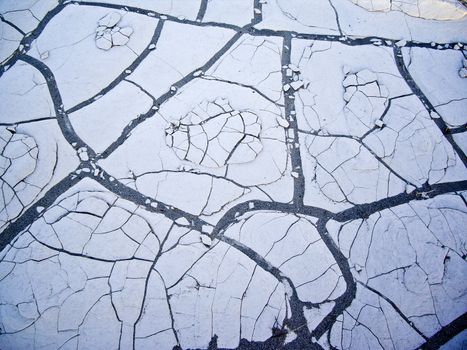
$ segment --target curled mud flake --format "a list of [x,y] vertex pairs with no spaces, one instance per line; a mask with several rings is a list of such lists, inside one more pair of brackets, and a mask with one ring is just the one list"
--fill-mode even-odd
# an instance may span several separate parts
[[258,116],[251,112],[234,110],[226,100],[219,99],[212,102],[206,102],[202,103],[180,120],[172,123],[166,128],[166,142],[175,152],[180,159],[185,160],[208,167],[221,167],[228,164],[235,164],[253,161],[262,150],[262,144],[260,139],[261,125]]
[[98,25],[103,27],[112,28],[116,26],[120,21],[121,20],[121,16],[119,13],[115,12],[110,12],[112,13],[109,13],[105,16],[99,20]]
[[459,76],[462,78],[467,78],[467,61],[465,58],[463,61],[463,64],[459,71]]
[[108,51],[115,46],[122,46],[127,44],[133,31],[132,27],[121,27],[117,26],[121,19],[121,15],[116,12],[111,12],[99,20],[95,38],[97,48]]

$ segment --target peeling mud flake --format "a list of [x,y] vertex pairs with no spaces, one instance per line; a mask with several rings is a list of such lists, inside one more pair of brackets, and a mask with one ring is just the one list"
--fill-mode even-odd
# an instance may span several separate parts
[[284,128],[288,128],[290,125],[290,123],[285,119],[281,117],[277,117],[276,119],[278,124],[282,127]]
[[120,22],[121,18],[121,15],[117,12],[112,12],[110,13],[109,13],[105,16],[99,20],[98,25],[102,27],[111,28],[115,27],[118,22]]
[[210,247],[212,244],[212,240],[208,235],[202,234],[200,236],[201,241],[206,247]]
[[467,78],[467,59],[464,59],[463,62],[463,66],[460,68],[459,73],[459,77],[463,78]]
[[111,12],[104,17],[99,20],[97,29],[95,37],[96,45],[98,48],[106,51],[110,49],[115,46],[122,46],[127,44],[134,30],[130,27],[120,27],[116,25],[121,21],[121,15],[116,12]]

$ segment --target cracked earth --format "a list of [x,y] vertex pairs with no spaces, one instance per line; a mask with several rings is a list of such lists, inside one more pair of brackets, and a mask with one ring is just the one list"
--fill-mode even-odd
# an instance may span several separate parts
[[133,349],[138,350],[253,349],[467,349],[467,156],[467,20],[465,3],[454,0],[129,0],[1,0],[0,9],[0,349]]

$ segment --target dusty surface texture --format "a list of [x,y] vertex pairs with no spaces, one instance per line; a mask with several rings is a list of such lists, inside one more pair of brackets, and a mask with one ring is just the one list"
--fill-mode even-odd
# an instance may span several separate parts
[[108,0],[95,1],[30,0],[0,0],[0,350],[56,349],[149,350],[224,349],[467,349],[467,205],[467,112],[466,7],[455,0]]

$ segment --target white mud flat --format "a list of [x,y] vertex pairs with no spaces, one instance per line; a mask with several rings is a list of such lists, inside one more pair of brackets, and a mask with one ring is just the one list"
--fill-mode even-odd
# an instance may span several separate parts
[[1,0],[0,9],[0,350],[161,350],[216,349],[363,350],[467,349],[467,119],[467,11],[464,3],[454,0],[75,0]]

